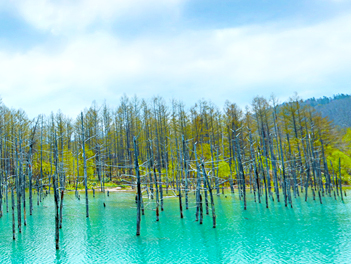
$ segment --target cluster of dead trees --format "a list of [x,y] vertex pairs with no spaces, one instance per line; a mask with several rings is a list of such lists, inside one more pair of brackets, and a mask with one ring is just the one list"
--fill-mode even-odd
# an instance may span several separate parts
[[138,215],[137,234],[140,234],[140,215],[143,210],[143,196],[155,202],[156,220],[159,220],[159,208],[163,210],[164,195],[173,194],[179,196],[180,216],[183,217],[183,196],[185,200],[185,209],[189,208],[189,192],[195,192],[196,218],[202,223],[203,211],[208,214],[210,204],[214,228],[216,219],[213,195],[228,187],[233,194],[237,188],[245,210],[247,192],[253,193],[256,202],[265,201],[267,208],[270,200],[283,201],[286,206],[293,206],[292,198],[304,193],[306,201],[308,190],[322,202],[322,196],[343,195],[340,171],[335,169],[338,165],[329,163],[328,157],[330,150],[338,146],[338,133],[330,122],[316,113],[311,107],[303,106],[300,99],[296,96],[283,104],[278,104],[274,96],[269,100],[262,97],[254,97],[252,104],[243,111],[234,103],[226,102],[222,111],[208,101],[200,101],[187,111],[183,103],[173,100],[169,105],[159,96],[149,101],[123,96],[117,108],[112,109],[106,105],[98,107],[95,103],[74,119],[60,113],[29,119],[23,111],[10,109],[1,103],[0,110],[0,218],[4,210],[9,211],[9,193],[14,200],[14,191],[16,195],[17,214],[19,233],[22,225],[26,225],[26,197],[28,188],[30,216],[33,211],[33,201],[36,193],[38,204],[50,191],[54,190],[58,248],[58,228],[62,227],[62,212],[65,190],[75,189],[79,200],[78,189],[85,188],[86,216],[89,217],[88,188],[105,190],[105,185],[117,184],[136,188]]

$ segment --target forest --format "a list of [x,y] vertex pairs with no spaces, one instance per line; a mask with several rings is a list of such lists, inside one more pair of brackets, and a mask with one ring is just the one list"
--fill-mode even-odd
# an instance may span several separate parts
[[0,133],[0,218],[4,211],[9,211],[9,201],[16,193],[19,229],[26,224],[26,213],[33,213],[33,203],[38,203],[53,190],[56,207],[56,227],[62,226],[62,210],[65,192],[75,191],[76,198],[80,199],[79,190],[85,190],[86,216],[89,217],[88,192],[105,191],[117,186],[135,191],[139,223],[136,234],[140,235],[140,213],[143,209],[143,198],[154,199],[157,221],[159,212],[163,210],[163,196],[169,192],[175,193],[179,199],[180,213],[182,218],[183,203],[188,209],[188,196],[190,191],[195,191],[197,207],[196,217],[202,217],[202,195],[207,215],[211,207],[214,228],[216,226],[214,205],[212,196],[227,189],[233,192],[238,191],[246,209],[246,192],[253,193],[255,200],[265,202],[268,209],[270,199],[284,202],[286,206],[293,206],[292,197],[304,193],[306,201],[309,187],[315,198],[321,202],[324,195],[343,196],[342,185],[349,185],[351,168],[351,129],[339,128],[296,95],[281,105],[274,96],[268,99],[258,96],[243,111],[237,104],[227,101],[222,109],[209,101],[201,100],[188,109],[182,101],[172,100],[169,104],[162,97],[155,97],[149,100],[123,96],[116,107],[93,104],[74,119],[60,112],[42,115],[30,120],[22,109],[10,109],[1,102]]
[[309,99],[304,102],[314,107],[317,112],[321,113],[322,117],[327,117],[332,120],[335,125],[344,128],[351,128],[351,118],[349,113],[351,112],[351,96],[342,94],[340,95],[336,95],[332,98],[325,97],[318,99]]

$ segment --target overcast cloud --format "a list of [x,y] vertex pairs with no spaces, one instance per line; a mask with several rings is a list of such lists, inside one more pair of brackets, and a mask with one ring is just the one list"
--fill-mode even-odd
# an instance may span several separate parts
[[[0,3],[0,81],[0,95],[7,106],[24,109],[30,117],[60,109],[68,115],[75,116],[95,99],[99,104],[105,101],[112,106],[117,105],[122,94],[147,98],[160,94],[167,100],[172,98],[181,99],[189,106],[202,98],[212,100],[220,109],[227,98],[243,107],[256,95],[270,96],[273,92],[283,102],[296,91],[302,98],[329,96],[338,93],[350,93],[351,76],[348,72],[351,66],[351,16],[350,1],[326,1],[294,2],[298,7],[284,6],[280,3],[264,6],[257,11],[254,3],[251,7],[244,4],[248,1],[219,1],[153,0],[83,1],[15,0],[6,4]],[[262,6],[262,0],[252,2]]]

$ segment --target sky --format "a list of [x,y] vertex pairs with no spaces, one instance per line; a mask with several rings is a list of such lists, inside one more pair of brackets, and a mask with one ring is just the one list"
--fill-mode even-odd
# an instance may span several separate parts
[[201,99],[210,100],[221,109],[226,100],[236,103],[242,108],[250,104],[256,95],[269,98],[272,93],[282,102],[288,100],[296,91],[301,98],[329,96],[340,93],[351,93],[351,0],[231,0],[36,0],[0,0],[0,96],[4,104],[10,108],[23,109],[31,119],[38,115],[60,110],[73,118],[95,101],[99,104],[107,103],[111,107],[118,106],[121,96],[125,95],[148,99],[161,95],[167,102],[173,98],[183,101],[188,108]]

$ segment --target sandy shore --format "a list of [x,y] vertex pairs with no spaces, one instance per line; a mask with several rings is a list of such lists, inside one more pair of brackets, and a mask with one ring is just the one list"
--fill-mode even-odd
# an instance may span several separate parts
[[[128,192],[135,191],[135,188],[134,190],[131,188],[114,187],[113,187],[106,187],[104,188],[106,193],[106,191],[113,192]],[[95,191],[99,192],[101,190],[100,187],[95,187],[95,189],[94,187]],[[91,189],[88,190],[91,191]]]
[[133,191],[131,188],[123,189],[120,187],[105,187],[105,191],[114,192],[128,192]]

